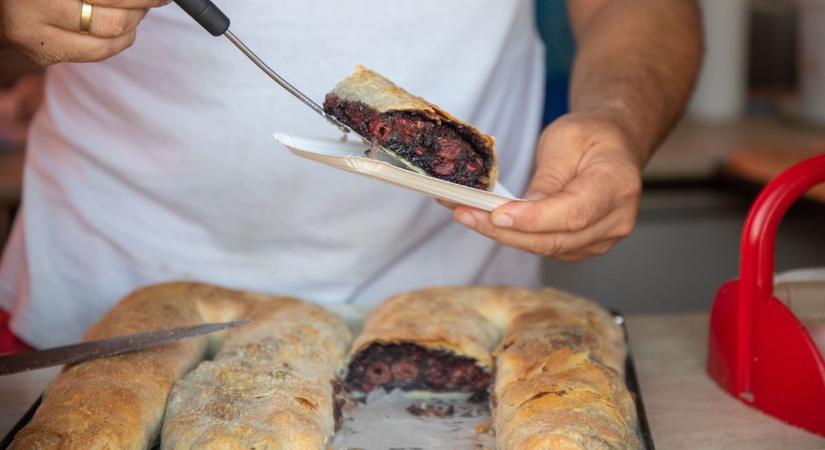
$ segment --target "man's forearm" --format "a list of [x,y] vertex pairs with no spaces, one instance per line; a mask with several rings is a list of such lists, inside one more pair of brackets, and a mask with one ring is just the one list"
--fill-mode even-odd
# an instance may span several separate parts
[[466,207],[457,207],[453,215],[460,223],[504,244],[542,255],[567,260],[578,260],[605,253],[634,229],[641,192],[641,170],[655,147],[680,114],[692,87],[701,56],[700,22],[695,0],[568,0],[568,8],[578,44],[570,96],[571,113],[559,118],[544,130],[536,148],[535,171],[524,196],[527,201],[509,202],[489,213]]
[[645,163],[682,111],[692,88],[702,55],[700,15],[695,0],[569,0],[568,4],[577,42],[577,51],[571,83],[570,106],[572,112],[590,111],[608,116],[627,133],[641,164]]

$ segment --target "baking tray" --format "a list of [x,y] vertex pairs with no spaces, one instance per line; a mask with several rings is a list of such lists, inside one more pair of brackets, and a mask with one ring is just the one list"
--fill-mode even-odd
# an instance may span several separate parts
[[[613,312],[616,322],[621,325],[624,332],[625,340],[627,347],[627,356],[625,364],[625,372],[626,384],[633,398],[637,412],[640,435],[645,449],[650,450],[654,450],[655,447],[644,404],[630,345],[628,334],[624,318],[620,313]],[[39,397],[35,402],[18,422],[4,438],[0,443],[0,449],[7,449],[10,445],[16,433],[29,423],[40,404],[41,399]],[[394,446],[389,450],[408,450],[419,449],[419,447],[405,449]],[[155,445],[151,450],[159,450],[159,445]],[[337,450],[350,450],[345,447]],[[372,448],[367,450],[376,450]]]
[[646,450],[655,450],[652,433],[642,397],[642,394],[634,362],[633,355],[625,320],[623,315],[612,310],[615,320],[620,324],[624,332],[624,337],[627,351],[627,355],[625,363],[625,379],[626,385],[633,398],[636,407],[640,436]]
[[350,140],[345,142],[340,140],[297,137],[282,133],[274,133],[273,138],[295,155],[339,169],[386,182],[453,203],[469,206],[486,211],[491,211],[504,204],[513,201],[522,201],[509,192],[505,187],[498,182],[491,192],[481,190],[438,179],[396,166],[388,162],[363,156],[368,147],[363,143]]

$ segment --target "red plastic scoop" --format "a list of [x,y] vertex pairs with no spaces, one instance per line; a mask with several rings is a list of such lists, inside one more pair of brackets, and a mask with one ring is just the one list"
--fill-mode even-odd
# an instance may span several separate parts
[[795,165],[772,180],[758,197],[748,215],[742,233],[740,268],[740,279],[727,282],[718,291],[711,314],[708,362],[708,372],[724,389],[745,403],[792,424],[825,436],[825,360],[804,327],[788,308],[773,295],[775,240],[778,225],[790,206],[807,191],[818,184],[825,182],[825,155],[819,155]]

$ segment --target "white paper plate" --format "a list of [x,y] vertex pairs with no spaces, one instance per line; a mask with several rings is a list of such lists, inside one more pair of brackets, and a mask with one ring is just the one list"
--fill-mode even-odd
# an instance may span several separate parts
[[417,173],[397,167],[389,163],[364,156],[366,145],[353,139],[346,143],[338,140],[295,137],[284,133],[276,133],[272,136],[295,155],[340,169],[377,179],[400,186],[437,198],[455,203],[469,206],[483,210],[490,211],[503,204],[517,199],[501,185],[497,183],[493,192],[482,191]]

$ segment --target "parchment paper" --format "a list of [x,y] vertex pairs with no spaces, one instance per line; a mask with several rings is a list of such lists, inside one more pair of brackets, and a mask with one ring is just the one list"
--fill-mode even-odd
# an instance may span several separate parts
[[[369,393],[366,399],[358,402],[354,411],[344,411],[344,421],[334,440],[334,450],[415,450],[422,449],[478,450],[495,448],[495,440],[491,432],[483,430],[491,428],[491,417],[487,401],[470,403],[466,394],[438,394],[419,392],[404,392],[398,389],[386,394],[382,388]],[[364,319],[372,308],[367,305],[327,305],[326,308],[342,317],[348,324],[354,336],[360,333]],[[412,405],[421,407],[432,404],[444,409],[451,405],[454,411],[450,417],[415,416],[406,409]]]
[[[366,405],[361,405],[351,413],[347,413],[341,429],[335,436],[334,450],[371,449],[391,449],[395,450],[432,449],[476,450],[485,449],[493,449],[495,445],[494,438],[490,432],[480,432],[475,429],[480,426],[480,431],[489,429],[491,419],[487,402],[470,403],[464,398],[429,398],[407,393],[397,389],[387,394],[381,389],[370,392]],[[437,417],[415,416],[406,410],[410,405],[423,406],[424,403],[435,404],[442,408],[452,404],[454,411],[450,417]]]

